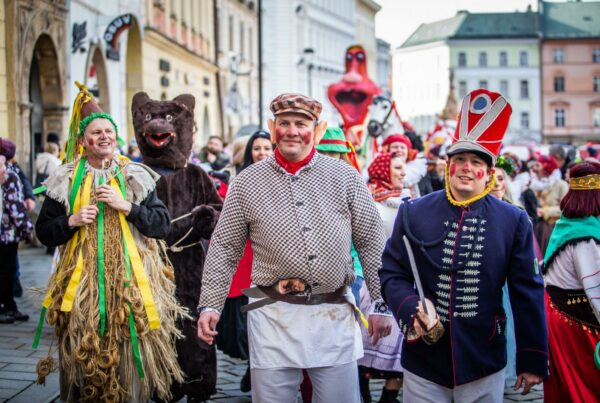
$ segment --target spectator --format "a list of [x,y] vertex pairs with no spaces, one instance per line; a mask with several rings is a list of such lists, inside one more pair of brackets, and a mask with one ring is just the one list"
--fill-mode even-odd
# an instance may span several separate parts
[[59,154],[59,147],[56,143],[52,142],[47,142],[44,151],[36,156],[36,178],[35,187],[39,187],[46,179],[57,167],[61,165],[60,159],[58,158]]
[[246,147],[250,136],[242,136],[234,140],[232,146],[232,158],[230,161],[221,172],[227,175],[227,183],[231,183],[235,177],[244,167],[244,159]]
[[22,240],[30,239],[32,226],[23,201],[22,185],[16,174],[8,169],[5,155],[0,155],[0,259],[2,263],[0,267],[0,323],[9,324],[18,321],[27,321],[29,316],[20,312],[15,301],[13,284],[17,268],[18,243]]
[[554,158],[558,165],[558,169],[560,170],[561,174],[561,178],[565,179],[565,175],[567,168],[568,162],[566,159],[566,154],[564,148],[560,145],[556,144],[549,147],[549,155]]
[[8,139],[0,139],[0,155],[5,156],[7,163],[6,162],[7,169],[17,174],[23,186],[24,199],[24,203],[28,212],[35,210],[35,201],[33,193],[33,189],[30,180],[20,167],[15,158],[16,150],[16,145]]
[[136,140],[134,139],[132,140],[131,140],[128,147],[127,156],[129,159],[135,162],[141,163],[142,161],[142,157]]
[[200,152],[197,156],[201,163],[206,163],[210,164],[211,170],[218,171],[222,169],[226,166],[230,159],[223,151],[224,146],[223,141],[219,136],[213,136],[210,136],[206,145]]

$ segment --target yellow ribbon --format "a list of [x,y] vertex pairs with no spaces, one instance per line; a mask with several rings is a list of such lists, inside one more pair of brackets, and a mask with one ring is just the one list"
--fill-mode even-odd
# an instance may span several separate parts
[[[153,298],[149,283],[141,258],[135,245],[135,242],[130,228],[123,213],[119,211],[119,218],[124,239],[125,239],[125,245],[128,251],[131,262],[131,266],[142,298],[148,319],[149,327],[151,330],[160,329],[160,322]],[[117,181],[114,177],[111,181],[111,185],[117,192],[121,192]]]
[[[83,248],[81,248],[78,254],[76,266],[70,279],[61,304],[61,311],[66,312],[70,312],[72,309],[78,285],[79,285],[83,268]],[[80,203],[76,202],[80,198],[78,194],[74,208],[74,212],[77,212],[82,206],[86,206],[90,204],[92,177],[90,172],[86,177],[84,183]],[[84,242],[86,233],[86,227],[82,226],[80,229],[81,235],[81,245]],[[75,242],[71,242],[69,254],[69,262],[74,250]],[[73,241],[77,241],[78,240],[74,237]]]
[[[79,236],[79,231],[77,231],[71,240],[69,246],[67,257],[65,264],[70,263],[76,246],[78,242]],[[50,286],[42,303],[42,307],[49,308],[52,302],[51,293],[52,289]],[[79,192],[76,197],[75,202],[73,208],[74,213],[78,212],[81,207],[82,203],[81,198],[81,192]],[[88,174],[85,180],[84,185],[85,189],[87,185],[91,190],[91,174]],[[77,168],[72,173],[71,183],[73,183]],[[86,227],[82,227],[82,238]],[[89,205],[89,191],[86,200]],[[61,273],[57,273],[57,280],[58,282],[58,277]]]

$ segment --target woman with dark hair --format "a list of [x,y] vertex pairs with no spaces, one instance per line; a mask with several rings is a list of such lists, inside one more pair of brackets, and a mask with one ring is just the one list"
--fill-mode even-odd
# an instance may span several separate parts
[[[550,238],[544,259],[543,269],[546,286],[546,304],[549,338],[550,376],[544,383],[544,402],[597,402],[600,395],[600,203],[600,162],[582,162],[570,168],[569,190],[560,203],[562,215],[556,223]],[[596,370],[591,364],[595,362]]]
[[[247,241],[244,251],[236,269],[224,307],[221,318],[218,323],[216,329],[218,333],[216,337],[217,348],[232,357],[248,360],[249,356],[248,347],[246,313],[241,313],[240,308],[248,303],[248,298],[242,294],[242,290],[250,287],[253,256],[251,244]],[[270,141],[270,133],[260,130],[250,136],[245,147],[243,164],[238,173],[252,164],[264,160],[273,153],[273,147]],[[251,387],[249,366],[241,381],[239,389],[243,392],[249,392]]]
[[273,144],[271,143],[270,134],[263,130],[258,130],[249,137],[244,154],[243,169],[254,163],[265,159],[273,153]]

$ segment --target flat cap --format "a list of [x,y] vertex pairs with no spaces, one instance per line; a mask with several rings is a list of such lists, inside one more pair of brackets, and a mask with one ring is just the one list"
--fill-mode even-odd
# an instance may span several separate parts
[[310,97],[295,93],[285,93],[276,97],[270,104],[270,108],[274,116],[286,113],[297,113],[302,114],[314,120],[318,120],[322,109],[322,104],[316,100]]

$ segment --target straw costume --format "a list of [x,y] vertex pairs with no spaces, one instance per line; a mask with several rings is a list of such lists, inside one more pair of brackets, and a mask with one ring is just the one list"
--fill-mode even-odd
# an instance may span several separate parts
[[[64,163],[46,180],[47,194],[36,227],[40,241],[49,246],[60,246],[60,260],[50,279],[34,344],[37,348],[44,319],[55,328],[58,341],[61,399],[65,401],[147,401],[153,394],[168,400],[171,381],[182,381],[182,373],[177,362],[175,341],[180,335],[174,320],[186,315],[185,309],[178,305],[174,293],[173,270],[166,257],[163,242],[156,240],[167,235],[170,220],[166,208],[156,196],[155,185],[158,176],[147,167],[117,156],[102,161],[102,169],[92,167],[81,144],[87,126],[96,118],[109,119],[117,133],[116,125],[111,117],[101,111],[83,85],[78,84],[80,92],[75,100],[68,139],[64,152]],[[96,188],[106,182],[132,206],[127,215],[97,200]],[[85,206],[96,204],[99,211],[91,224],[69,227],[69,217]],[[54,364],[44,358],[38,365],[38,382],[42,383]]]

